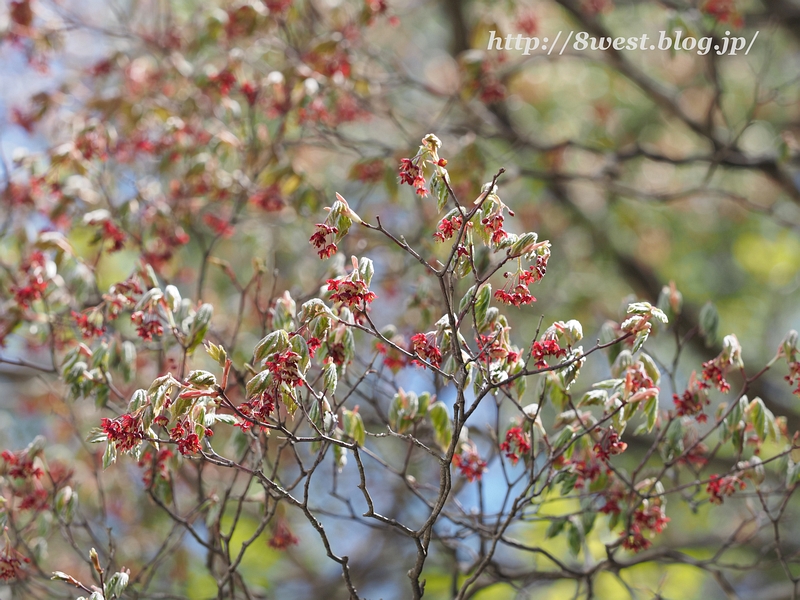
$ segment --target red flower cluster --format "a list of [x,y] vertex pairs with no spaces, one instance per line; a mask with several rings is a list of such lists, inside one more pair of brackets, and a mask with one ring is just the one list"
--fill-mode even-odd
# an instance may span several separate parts
[[218,237],[228,238],[234,233],[235,229],[229,221],[218,216],[212,213],[206,213],[203,217],[203,222],[211,228]]
[[[439,223],[437,227],[438,231],[432,235],[437,240],[442,242],[453,237],[461,228],[463,221],[460,215],[454,215],[451,219],[443,218]],[[468,228],[472,224],[468,223]]]
[[528,266],[528,269],[519,273],[519,279],[520,283],[527,285],[540,281],[545,276],[550,253],[542,255],[536,255],[536,264]]
[[512,288],[514,291],[509,291],[505,287],[495,291],[494,296],[500,302],[517,307],[529,304],[536,301],[536,299],[525,285],[519,284]]
[[5,449],[0,455],[4,460],[8,467],[8,475],[13,478],[22,479],[40,479],[44,473],[39,467],[35,466],[32,458],[24,450],[16,453]]
[[239,421],[237,425],[243,431],[247,431],[253,426],[253,421],[263,423],[268,419],[270,415],[275,409],[276,396],[274,391],[268,390],[256,397],[239,405],[237,410],[246,418]]
[[155,335],[157,337],[163,335],[163,328],[158,319],[157,315],[149,311],[146,314],[142,311],[135,311],[131,316],[131,320],[137,327],[137,335],[144,341],[151,341]]
[[453,455],[453,464],[470,483],[481,479],[483,473],[486,471],[487,463],[481,459],[476,449],[470,446],[465,446],[460,454]]
[[209,77],[209,82],[217,86],[220,93],[224,96],[228,96],[233,86],[236,82],[236,78],[232,71],[226,68],[221,71]]
[[634,511],[633,520],[629,529],[623,533],[624,539],[622,545],[625,548],[637,552],[648,549],[652,544],[651,540],[644,536],[643,530],[653,533],[661,533],[670,519],[664,515],[663,508],[660,504],[652,504],[647,507],[643,506]]
[[591,483],[597,479],[601,474],[602,470],[599,462],[589,459],[591,460],[582,460],[572,461],[573,472],[577,475],[578,478],[575,484],[575,489],[581,489],[585,486],[587,482]]
[[380,159],[368,160],[370,161],[356,163],[351,169],[350,177],[355,179],[364,183],[375,183],[380,182],[383,178],[385,170],[383,161]]
[[406,356],[398,351],[393,347],[388,347],[384,344],[378,341],[375,345],[376,351],[383,355],[383,361],[384,365],[394,372],[396,373],[398,370],[407,365],[408,361]]
[[[678,461],[678,464],[686,464],[691,465],[697,468],[702,468],[708,461],[704,454],[709,450],[704,443],[698,443],[694,444],[690,443],[688,450],[684,451]],[[684,439],[684,447],[688,444]]]
[[706,490],[710,495],[709,501],[713,504],[722,504],[724,500],[723,496],[732,496],[735,492],[737,487],[741,490],[746,489],[746,483],[737,477],[733,476],[720,477],[719,475],[714,474],[710,476]]
[[143,477],[143,481],[146,487],[150,487],[154,479],[154,472],[157,479],[168,480],[169,474],[166,465],[166,461],[174,455],[170,449],[166,448],[162,448],[156,455],[154,464],[152,451],[145,452],[137,465],[145,469]]
[[727,23],[734,27],[739,28],[744,25],[744,20],[742,16],[738,11],[735,4],[735,0],[708,0],[701,8],[702,12],[712,17],[720,23]]
[[[716,387],[721,392],[726,393],[730,391],[730,386],[724,377],[724,372],[719,365],[717,359],[713,359],[703,363],[702,378]],[[701,384],[706,386],[709,384]]]
[[302,381],[299,368],[300,354],[288,349],[280,353],[272,355],[273,358],[265,362],[265,366],[273,374],[273,383],[278,389],[282,383],[286,383],[291,387],[297,387],[302,385]]
[[785,380],[789,382],[790,385],[798,384],[795,390],[793,390],[793,394],[800,396],[800,361],[795,361],[789,362],[789,374],[785,376]]
[[27,280],[23,285],[12,285],[10,288],[11,293],[14,294],[17,304],[22,308],[28,308],[31,302],[42,298],[47,287],[47,282],[44,278],[46,260],[42,252],[38,251],[34,251],[28,259],[21,264],[21,270],[25,272]]
[[416,194],[425,197],[429,194],[429,190],[425,186],[426,181],[421,167],[411,159],[402,157],[399,169],[399,178],[400,184],[407,184],[416,188]]
[[503,229],[504,217],[502,213],[502,208],[491,213],[482,219],[481,224],[489,231],[492,243],[496,244],[502,241],[509,234]]
[[124,414],[116,419],[101,418],[101,428],[106,433],[108,440],[114,444],[118,451],[123,452],[128,452],[136,446],[144,439],[144,433],[140,417],[129,414]]
[[602,461],[607,462],[611,456],[620,454],[626,450],[627,446],[626,442],[622,442],[619,436],[615,431],[609,430],[601,439],[599,442],[594,445],[593,450],[598,459]]
[[708,405],[710,401],[703,390],[695,390],[687,389],[680,398],[677,394],[673,394],[673,401],[676,407],[678,416],[696,416],[697,421],[702,423],[707,421],[707,415],[702,413],[704,405]]
[[256,102],[259,93],[259,89],[251,82],[247,81],[240,84],[240,92],[244,95],[249,106],[254,106]]
[[[178,449],[182,455],[196,454],[201,449],[199,436],[193,430],[189,422],[178,422],[169,432],[171,440],[177,443]],[[206,436],[211,431],[206,430]]]
[[293,534],[285,521],[281,519],[278,519],[274,529],[273,534],[268,543],[270,547],[280,550],[284,550],[293,545],[297,545],[299,541]]
[[105,220],[102,225],[101,237],[105,240],[109,240],[112,242],[112,246],[109,251],[111,253],[117,252],[123,249],[124,243],[126,239],[126,236],[123,231],[119,228],[110,220]]
[[90,339],[104,334],[106,329],[104,325],[97,325],[94,321],[90,320],[90,316],[97,313],[94,311],[91,313],[78,313],[74,311],[71,311],[71,315],[80,331],[83,338],[86,339]]
[[556,358],[561,358],[566,356],[566,349],[562,349],[556,340],[552,339],[546,339],[544,340],[534,342],[532,346],[532,357],[535,361],[534,368],[539,369],[547,368],[548,364],[545,360],[545,356],[553,356]]
[[308,241],[319,250],[317,252],[320,258],[328,258],[337,252],[337,246],[333,241],[334,237],[338,232],[338,228],[321,223],[315,224],[316,231]]
[[309,355],[312,359],[316,352],[322,345],[322,341],[315,337],[309,337],[306,343],[309,351]]
[[341,302],[349,307],[364,308],[376,298],[375,294],[368,290],[366,283],[362,279],[338,278],[338,279],[327,279],[328,291],[334,292],[331,296],[331,300],[337,302]]
[[624,389],[626,394],[625,398],[628,398],[640,390],[657,387],[651,377],[646,373],[643,363],[638,362],[627,368],[625,378]]
[[30,563],[30,559],[26,557],[7,544],[0,556],[0,580],[4,581],[8,581],[12,579],[19,579],[24,575],[23,566],[24,563]]
[[[411,337],[411,349],[415,354],[435,367],[439,368],[441,364],[442,354],[436,343],[436,332],[432,331],[425,333],[418,333]],[[417,360],[412,360],[413,363],[424,368],[425,364]]]
[[250,203],[267,212],[277,212],[284,208],[286,202],[283,197],[279,184],[274,183],[253,193],[249,198]]
[[13,496],[20,499],[18,507],[21,510],[39,511],[48,508],[49,493],[44,489],[40,481],[44,473],[40,467],[34,465],[33,459],[25,449],[16,453],[6,450],[0,454],[6,463],[5,473],[13,480],[12,491]]
[[500,444],[500,450],[505,453],[505,456],[511,460],[512,464],[516,465],[520,458],[529,454],[531,449],[531,444],[529,435],[522,430],[522,427],[517,426],[509,429],[506,434],[505,441]]

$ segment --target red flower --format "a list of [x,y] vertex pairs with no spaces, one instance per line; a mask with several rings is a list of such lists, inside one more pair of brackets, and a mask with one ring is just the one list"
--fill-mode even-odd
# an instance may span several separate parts
[[98,325],[89,319],[92,314],[97,314],[95,310],[90,313],[78,313],[72,310],[71,315],[80,331],[84,339],[90,339],[104,334],[106,329],[103,325]]
[[30,559],[24,556],[7,544],[0,556],[0,580],[7,581],[14,579],[19,579],[24,575],[23,566],[24,563],[30,563]]
[[712,17],[720,23],[728,23],[734,27],[738,28],[743,26],[744,22],[743,18],[736,8],[735,0],[708,0],[701,8],[702,12]]
[[146,317],[144,311],[137,311],[131,314],[131,320],[137,327],[137,335],[144,341],[151,341],[155,335],[157,337],[163,335],[163,328],[155,314],[148,312]]
[[697,422],[707,422],[707,416],[702,413],[704,405],[710,404],[710,401],[703,391],[699,390],[694,391],[687,389],[680,398],[677,394],[673,394],[673,401],[676,407],[678,416],[696,416]]
[[217,86],[220,93],[224,96],[228,96],[232,87],[236,82],[236,78],[232,71],[226,68],[221,71],[209,77],[209,81]]
[[248,103],[251,107],[255,105],[259,92],[258,88],[251,82],[248,81],[241,84],[240,89],[241,92],[245,97]]
[[[442,242],[453,237],[459,230],[461,228],[463,221],[460,216],[456,215],[450,219],[444,218],[440,221],[437,228],[439,230],[433,235],[437,240]],[[472,224],[468,223],[468,228]]]
[[561,358],[566,356],[566,350],[561,348],[556,340],[550,339],[545,339],[545,340],[534,342],[532,346],[532,357],[535,362],[535,368],[540,369],[547,368],[548,364],[545,360],[545,356],[553,356],[557,358]]
[[285,521],[279,518],[276,523],[272,536],[268,543],[270,547],[280,550],[284,550],[293,545],[297,545],[299,541],[293,534]]
[[[435,367],[440,368],[442,357],[441,351],[436,343],[436,333],[432,331],[425,333],[418,333],[411,337],[411,349],[415,354]],[[425,367],[424,363],[414,360],[414,364]]]
[[360,279],[338,278],[338,279],[327,279],[328,291],[334,292],[331,296],[331,300],[342,303],[349,307],[364,308],[376,298],[375,294],[368,290],[366,283]]
[[722,504],[724,500],[723,496],[731,496],[735,493],[737,486],[741,490],[745,489],[746,485],[744,481],[735,476],[720,477],[719,475],[713,474],[710,477],[706,490],[710,495],[709,501],[713,504]]
[[310,337],[307,341],[307,345],[309,352],[310,357],[313,358],[315,354],[316,350],[317,350],[322,346],[322,341],[315,337]]
[[250,196],[249,201],[256,206],[267,212],[276,212],[282,210],[286,203],[281,193],[279,184],[273,184],[262,189],[258,190]]
[[427,196],[429,192],[425,185],[425,180],[423,171],[420,165],[421,161],[421,157],[413,160],[406,158],[401,159],[399,170],[399,180],[401,184],[407,184],[416,188],[416,193],[423,197]]
[[178,449],[182,455],[196,454],[201,449],[199,436],[190,428],[191,424],[187,421],[184,428],[184,423],[178,422],[174,428],[170,430],[170,439],[177,442]]
[[233,234],[235,230],[231,223],[224,219],[212,213],[206,213],[203,217],[204,223],[210,227],[214,232],[218,236],[225,238],[229,237]]
[[627,444],[621,441],[618,434],[614,431],[609,430],[598,443],[594,445],[593,450],[598,458],[602,461],[607,462],[611,456],[621,454],[627,448]]
[[308,241],[318,249],[318,254],[320,258],[328,258],[337,252],[337,246],[333,241],[339,230],[336,227],[327,225],[323,223],[315,224],[316,231]]
[[505,288],[501,289],[495,291],[494,296],[500,302],[517,307],[529,304],[536,301],[536,299],[525,285],[520,285],[514,286],[513,291],[509,291]]
[[730,390],[730,386],[724,377],[724,372],[715,358],[704,363],[703,364],[702,378],[707,381],[709,381],[721,392],[726,393]]
[[137,417],[130,414],[124,414],[116,419],[111,419],[105,418],[101,419],[101,428],[106,433],[108,440],[114,444],[118,451],[123,452],[129,451],[139,444],[144,438],[141,420]]
[[491,239],[492,243],[496,244],[502,241],[509,234],[503,229],[504,217],[502,213],[502,209],[500,209],[491,213],[482,219],[481,223],[491,235]]
[[528,455],[531,449],[530,437],[527,433],[523,432],[522,428],[518,426],[512,428],[507,431],[505,441],[500,444],[500,450],[505,452],[506,457],[510,459],[512,463],[516,465],[520,457]]
[[464,447],[461,453],[453,455],[453,464],[470,483],[481,479],[482,475],[486,470],[487,463],[481,459],[477,452],[477,450],[471,447]]
[[280,353],[273,355],[273,358],[265,362],[265,366],[273,375],[275,386],[280,387],[281,383],[286,383],[292,387],[297,387],[302,385],[302,381],[299,368],[300,354],[288,349]]

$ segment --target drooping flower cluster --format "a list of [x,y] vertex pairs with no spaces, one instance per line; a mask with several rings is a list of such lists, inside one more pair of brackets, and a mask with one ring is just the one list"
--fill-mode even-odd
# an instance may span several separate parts
[[512,464],[516,465],[520,458],[529,455],[531,448],[530,436],[520,426],[516,426],[509,429],[506,433],[505,440],[500,445],[500,450],[505,453],[506,458],[510,459]]
[[[201,448],[200,443],[200,439],[198,435],[194,430],[194,426],[188,421],[180,421],[170,430],[169,434],[172,441],[176,442],[179,452],[183,455],[190,455],[199,452]],[[205,435],[207,436],[213,432],[209,429],[205,429]]]
[[24,564],[30,563],[30,559],[20,553],[9,544],[7,543],[0,556],[0,580],[5,581],[9,581],[13,579],[21,579],[24,575]]
[[[411,351],[421,358],[437,368],[441,366],[442,356],[441,351],[437,344],[435,331],[430,331],[426,333],[418,333],[411,337]],[[424,368],[426,364],[418,360],[412,360],[413,363]]]
[[[450,218],[445,217],[441,219],[437,227],[437,232],[432,235],[438,241],[442,242],[453,237],[460,229],[463,223],[463,219],[459,215],[455,215]],[[471,222],[469,222],[467,227],[471,227]]]
[[360,217],[352,210],[344,197],[337,193],[336,200],[328,210],[328,215],[324,223],[319,223],[315,225],[316,232],[309,238],[309,243],[315,247],[320,258],[328,258],[337,252],[337,244],[347,233],[353,222],[362,223]]
[[108,440],[114,444],[117,450],[124,453],[130,451],[144,439],[144,433],[141,419],[137,416],[126,413],[115,419],[101,418],[101,429],[106,433]]
[[542,339],[544,340],[534,342],[532,346],[532,353],[531,355],[534,360],[534,368],[539,369],[547,368],[548,365],[545,359],[548,355],[557,358],[562,358],[566,356],[566,349],[561,348],[555,339]]
[[[375,345],[375,350],[383,356],[383,364],[393,372],[395,373],[408,364],[408,357],[393,346],[387,345],[382,342],[377,342]],[[405,340],[400,336],[394,336],[391,341],[397,346],[401,348],[405,348]]]
[[[11,495],[6,495],[5,511],[15,508],[22,511],[38,512],[49,508],[51,495],[56,492],[45,489],[43,482],[47,481],[51,482],[56,490],[65,483],[71,477],[72,472],[56,461],[48,469],[48,477],[44,478],[45,472],[36,459],[40,451],[32,445],[27,448],[14,452],[7,450],[0,453],[4,463],[0,466],[0,475],[4,476],[5,483],[9,485]],[[16,505],[12,504],[12,499],[16,500]]]
[[154,460],[153,453],[149,450],[144,453],[139,461],[138,465],[144,469],[143,482],[146,487],[150,487],[156,479],[169,480],[169,472],[165,461],[174,456],[173,452],[168,448],[162,448],[157,453]]
[[487,464],[479,455],[474,443],[470,442],[468,443],[462,443],[460,448],[461,452],[453,455],[453,464],[470,483],[480,479],[486,470]]
[[446,172],[444,168],[447,164],[446,160],[438,156],[438,150],[441,146],[441,141],[434,134],[428,134],[422,139],[422,143],[416,155],[412,158],[402,158],[399,168],[399,180],[400,184],[406,184],[415,188],[416,194],[422,197],[426,197],[431,191],[426,187],[426,182],[424,170],[426,162],[440,169],[439,173]]
[[707,385],[696,379],[696,373],[692,372],[687,388],[681,396],[673,393],[673,400],[676,410],[678,416],[695,416],[696,420],[701,423],[707,421],[707,416],[702,412],[705,405],[709,405],[710,401],[707,392]]
[[[271,185],[261,188],[252,193],[248,199],[251,204],[267,212],[276,212],[282,210],[286,205],[286,201],[281,192],[280,184],[271,184]],[[333,251],[335,254],[335,245]]]
[[594,446],[593,450],[598,459],[607,463],[611,456],[620,454],[625,451],[628,443],[622,442],[617,432],[609,429]]
[[281,384],[285,383],[291,387],[297,387],[302,385],[302,380],[299,367],[299,363],[301,359],[300,355],[292,350],[288,349],[275,354],[264,362],[265,366],[273,376],[273,381],[276,387],[280,388]]
[[623,548],[636,552],[648,549],[652,545],[652,541],[645,536],[645,532],[650,532],[651,536],[655,534],[661,533],[670,519],[665,516],[662,504],[651,499],[646,501],[638,508],[634,512],[630,526],[623,534]]
[[137,335],[144,341],[152,341],[153,337],[160,337],[163,333],[163,327],[157,314],[153,310],[143,311],[139,310],[132,313],[131,318],[132,323],[136,326]]
[[702,377],[705,381],[700,385],[708,385],[704,382],[709,382],[721,392],[726,393],[730,390],[730,384],[725,380],[723,370],[715,360],[709,360],[703,364]]
[[375,299],[376,295],[368,289],[366,282],[360,279],[353,279],[345,276],[341,278],[327,280],[328,290],[334,292],[331,296],[331,300],[338,302],[342,302],[345,306],[363,309]]
[[25,282],[19,285],[12,285],[10,291],[15,297],[17,304],[22,308],[28,308],[32,302],[42,298],[47,287],[46,272],[45,265],[46,259],[43,253],[39,250],[32,252],[29,258],[20,265],[20,269],[24,274]]
[[[504,288],[496,290],[494,294],[495,299],[503,303],[517,307],[535,302],[536,298],[531,293],[527,286],[520,283],[516,275]],[[517,283],[514,286],[515,279]]]
[[71,310],[71,315],[80,331],[83,339],[91,339],[103,335],[106,330],[102,320],[102,316],[100,312],[96,310],[91,310],[86,312],[78,313]]
[[742,490],[746,488],[746,483],[738,477],[734,476],[726,476],[722,477],[713,473],[709,479],[706,491],[710,496],[709,501],[713,504],[722,504],[724,501],[724,497],[733,495],[737,489]]
[[744,24],[744,20],[741,14],[737,9],[735,0],[707,0],[701,7],[701,11],[715,19],[717,22],[730,25],[737,28],[741,28]]
[[246,432],[252,427],[254,422],[265,423],[275,408],[276,397],[274,392],[265,391],[252,399],[242,403],[238,406],[238,410],[245,418],[238,421],[236,425]]
[[310,239],[310,243],[318,249],[317,252],[320,258],[328,258],[337,252],[337,245],[333,242],[334,236],[339,232],[338,228],[322,223],[315,225],[316,230]]
[[704,363],[701,377],[703,380],[699,385],[706,388],[712,385],[721,392],[726,393],[730,390],[730,385],[724,378],[726,372],[733,368],[741,368],[743,365],[741,355],[741,347],[736,336],[731,334],[726,336],[723,341],[723,348],[718,356]]
[[269,546],[278,550],[284,550],[293,545],[299,544],[299,540],[295,536],[284,519],[278,518],[274,527],[272,536],[268,542]]

